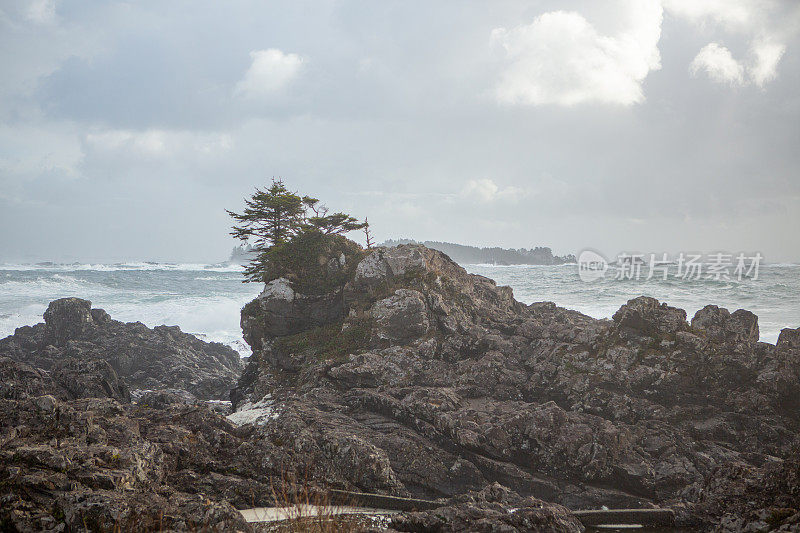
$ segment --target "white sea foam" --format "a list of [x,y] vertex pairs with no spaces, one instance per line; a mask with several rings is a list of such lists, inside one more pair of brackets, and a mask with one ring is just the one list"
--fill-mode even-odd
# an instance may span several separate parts
[[40,322],[49,302],[62,297],[78,297],[91,300],[94,307],[105,309],[114,319],[124,321],[139,321],[150,327],[164,324],[180,326],[183,331],[197,334],[206,340],[223,343],[232,347],[243,356],[249,355],[250,349],[243,341],[239,323],[239,315],[242,306],[258,294],[260,288],[254,284],[242,284],[239,270],[222,270],[210,276],[197,276],[185,264],[181,269],[149,269],[134,270],[114,269],[92,270],[36,269],[0,272],[0,338],[13,334],[15,328]]
[[204,264],[200,263],[168,263],[146,262],[127,262],[125,263],[101,264],[79,263],[38,263],[34,264],[12,263],[6,263],[0,264],[0,271],[64,271],[68,272],[81,271],[95,271],[102,272],[125,271],[194,271],[217,272],[239,272],[243,271],[243,266],[235,263]]
[[771,264],[762,268],[758,279],[739,282],[720,282],[712,280],[693,281],[677,279],[643,281],[604,279],[591,283],[580,282],[575,265],[569,268],[526,265],[501,266],[487,265],[465,265],[468,271],[494,279],[498,284],[512,287],[515,298],[527,304],[542,301],[553,301],[559,306],[575,310],[595,318],[611,318],[616,311],[630,299],[643,295],[650,296],[686,311],[688,320],[700,309],[711,303],[730,310],[747,309],[759,316],[760,341],[775,343],[782,329],[800,327],[800,266],[791,264],[779,265]]
[[[7,265],[0,266],[0,338],[12,334],[16,327],[38,323],[49,302],[61,297],[78,297],[91,300],[94,307],[105,308],[115,320],[140,321],[151,327],[163,324],[174,325],[205,340],[224,343],[245,356],[251,352],[243,340],[239,324],[241,307],[256,296],[263,286],[259,284],[243,284],[239,265],[160,264],[140,262],[115,265],[70,264],[47,267],[40,265],[11,268]],[[652,296],[673,306],[685,309],[690,320],[697,310],[710,303],[733,310],[743,308],[758,314],[761,340],[774,343],[783,327],[800,327],[800,265],[773,265],[763,267],[759,280],[739,283],[720,283],[712,281],[691,282],[680,280],[633,282],[606,280],[594,283],[581,283],[575,266],[493,265],[466,265],[467,270],[492,278],[500,285],[511,285],[517,299],[525,303],[552,301],[560,306],[576,310],[596,318],[610,318],[627,300],[642,295]]]

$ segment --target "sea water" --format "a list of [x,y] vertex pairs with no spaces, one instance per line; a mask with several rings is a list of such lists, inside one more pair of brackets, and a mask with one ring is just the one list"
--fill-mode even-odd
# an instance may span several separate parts
[[738,309],[746,309],[759,316],[760,341],[776,343],[781,328],[800,328],[800,264],[761,264],[757,277],[722,280],[709,279],[702,275],[700,279],[685,279],[676,276],[673,267],[665,280],[659,275],[647,281],[644,268],[640,279],[617,279],[611,270],[607,276],[591,282],[585,282],[580,279],[576,265],[546,266],[518,265],[511,266],[469,265],[466,270],[492,278],[500,285],[513,287],[515,298],[525,303],[551,301],[562,307],[576,310],[596,318],[609,318],[628,300],[642,295],[653,297],[671,306],[683,309],[687,312],[687,320],[691,320],[696,311],[710,304],[726,308],[732,312]]
[[[56,298],[77,297],[91,300],[94,307],[104,308],[115,320],[139,321],[150,327],[163,324],[180,326],[182,330],[197,335],[205,340],[221,342],[234,348],[244,356],[250,353],[242,338],[239,323],[240,308],[262,290],[260,284],[242,283],[242,267],[235,265],[143,263],[118,264],[74,264],[0,265],[0,338],[13,334],[15,328],[40,322],[48,303]],[[629,299],[642,295],[652,296],[673,306],[686,309],[689,320],[697,310],[708,304],[715,304],[733,311],[740,308],[748,309],[758,315],[762,341],[775,343],[781,328],[800,327],[800,265],[762,265],[757,279],[745,279],[741,281],[687,280],[680,279],[618,280],[609,277],[589,283],[581,282],[575,265],[547,266],[529,266],[465,265],[468,271],[492,278],[499,284],[512,287],[516,298],[525,303],[549,301],[597,318],[610,318],[617,309]]]
[[139,321],[150,327],[164,324],[180,326],[183,331],[195,334],[203,340],[221,342],[234,348],[243,355],[249,355],[250,349],[243,341],[239,323],[241,307],[257,295],[263,287],[252,283],[243,283],[242,267],[238,265],[171,264],[163,263],[126,263],[122,264],[72,264],[0,265],[0,338],[12,334],[16,327],[42,322],[42,315],[51,300],[66,297],[80,297],[91,301],[94,307],[105,309],[113,319],[129,322]]

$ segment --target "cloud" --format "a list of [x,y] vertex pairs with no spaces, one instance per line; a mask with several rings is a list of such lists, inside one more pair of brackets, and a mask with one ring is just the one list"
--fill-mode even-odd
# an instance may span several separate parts
[[279,92],[289,85],[299,74],[304,63],[304,58],[299,55],[291,53],[285,53],[280,50],[272,48],[265,50],[257,50],[250,53],[252,63],[242,79],[235,85],[234,94],[243,98],[254,99],[266,97]]
[[140,155],[153,156],[159,156],[167,154],[166,137],[165,131],[154,130],[139,132],[120,130],[113,130],[96,133],[91,133],[86,136],[86,140],[89,145],[103,151],[122,151],[135,152]]
[[56,12],[56,2],[45,0],[25,1],[17,0],[0,4],[0,69],[2,76],[0,83],[0,121],[36,109],[35,93],[40,86],[41,81],[56,72],[68,60],[90,60],[103,52],[100,35],[105,31],[100,25],[86,26],[79,23],[62,21]]
[[56,4],[55,0],[33,0],[28,4],[25,15],[27,19],[33,22],[41,24],[48,24],[54,22],[56,15]]
[[772,2],[746,0],[663,0],[663,6],[671,14],[699,25],[705,25],[710,22],[720,24],[730,31],[746,31],[763,15],[762,7]]
[[777,66],[787,47],[783,44],[766,40],[756,40],[751,45],[751,52],[754,58],[753,64],[749,69],[749,73],[753,82],[759,86],[763,86],[777,76]]
[[[758,12],[748,25],[696,18],[698,26],[665,10],[661,38],[654,46],[657,17],[633,17],[637,9],[621,2],[536,3],[560,6],[543,9],[512,2],[431,3],[426,18],[411,3],[402,3],[388,15],[382,4],[360,10],[345,2],[310,11],[302,1],[211,3],[193,11],[172,2],[57,2],[54,22],[41,25],[25,17],[29,0],[0,0],[0,194],[21,201],[22,208],[0,206],[0,222],[14,229],[0,236],[0,260],[29,253],[34,260],[62,259],[88,253],[107,257],[186,259],[225,257],[232,245],[223,208],[236,209],[255,186],[281,175],[296,189],[319,195],[331,206],[369,219],[379,235],[515,246],[549,244],[566,252],[586,246],[609,249],[758,248],[774,258],[800,258],[800,238],[781,230],[800,219],[797,110],[791,85],[799,66],[792,53],[800,43],[798,35],[781,32],[792,23],[787,0],[768,18],[764,34]],[[515,26],[533,24],[539,14],[560,9],[581,13],[576,43],[558,42],[571,35],[548,36],[560,58],[551,65],[544,50],[542,73],[558,75],[561,68],[577,78],[567,86],[589,103],[570,108],[556,103],[530,109],[498,108],[493,90],[516,63],[537,58]],[[768,49],[763,47],[764,69],[755,74],[755,42],[786,44],[767,92],[737,89],[727,98],[709,98],[706,70],[688,84],[690,61],[710,41],[728,48],[744,68],[745,84],[769,77]],[[248,101],[244,78],[255,59],[248,52],[272,47],[301,56],[300,70],[279,92]],[[647,101],[623,109],[615,93],[599,101],[585,77],[606,67]],[[743,207],[737,231],[719,229],[739,200],[755,196],[789,205],[779,224]],[[659,52],[665,69],[643,75],[628,69],[623,50],[649,69],[646,51]],[[597,54],[600,60],[581,69],[564,61],[573,46]],[[498,26],[508,27],[507,46],[519,45],[513,56],[499,40],[489,47],[489,33]],[[523,63],[519,75],[559,97],[551,83],[531,78]],[[684,215],[708,222],[688,233]],[[641,218],[649,223],[626,231],[625,218]],[[475,220],[508,225],[497,232]],[[31,202],[47,202],[48,208],[30,208]],[[94,228],[109,228],[100,241]],[[713,207],[707,198],[723,196]]]
[[740,84],[753,84],[762,87],[777,76],[777,67],[786,49],[785,41],[797,32],[797,12],[785,12],[780,9],[781,4],[768,0],[663,0],[666,12],[701,26],[717,24],[730,33],[745,35],[749,40],[749,56],[742,60],[735,59],[727,48],[716,43],[710,43],[701,49],[690,66],[690,71],[695,74],[702,69],[711,79],[721,83]]
[[736,85],[753,84],[762,87],[777,76],[777,66],[786,48],[783,44],[758,40],[751,44],[749,61],[745,64],[735,59],[727,48],[717,43],[710,43],[701,49],[690,65],[690,72],[695,75],[702,70],[714,81]]
[[744,83],[744,66],[740,64],[737,60],[733,58],[731,53],[727,48],[716,43],[710,43],[702,48],[690,65],[690,72],[696,76],[702,70],[713,80],[723,83],[727,83],[740,85]]
[[79,176],[79,166],[83,158],[83,154],[75,127],[69,124],[51,123],[9,125],[0,123],[0,189],[8,187],[13,182],[19,182],[32,179],[42,175],[56,175],[71,178]]
[[135,130],[108,130],[90,133],[85,136],[86,144],[92,149],[103,153],[119,155],[142,156],[150,158],[161,158],[173,156],[179,153],[186,154],[201,155],[223,153],[230,149],[233,143],[230,135],[225,133],[202,134],[203,132],[150,129],[141,131]]
[[502,46],[507,55],[507,64],[496,87],[496,96],[499,102],[507,104],[545,105],[550,104],[568,106],[591,102],[625,105],[640,103],[644,100],[641,84],[650,71],[660,69],[660,54],[657,46],[661,35],[662,9],[657,0],[630,0],[624,4],[622,19],[625,24],[625,30],[613,36],[603,35],[579,13],[561,11],[547,12],[537,17],[532,23],[511,29],[497,28],[492,32],[492,40]]
[[526,195],[525,190],[511,186],[502,188],[496,184],[493,180],[486,178],[485,179],[469,180],[462,190],[460,196],[479,203],[493,203],[498,201],[502,201],[514,203]]

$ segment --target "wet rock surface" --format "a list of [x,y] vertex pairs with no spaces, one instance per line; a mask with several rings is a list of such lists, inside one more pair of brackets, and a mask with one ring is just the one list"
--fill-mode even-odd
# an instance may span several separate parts
[[241,432],[214,408],[219,402],[201,401],[227,397],[241,370],[237,353],[223,346],[205,343],[175,328],[161,327],[150,329],[138,323],[126,324],[112,320],[102,309],[92,309],[89,301],[72,298],[54,301],[48,308],[43,325],[19,328],[14,335],[0,341],[0,529],[4,531],[54,531],[219,530],[247,530],[247,525],[233,505],[248,506],[247,500],[268,493],[268,479],[275,471],[248,464],[270,451],[268,446],[257,447],[257,452],[247,453],[247,432]]
[[245,308],[242,324],[260,324],[254,353],[233,397],[237,410],[270,396],[271,416],[261,418],[253,431],[279,443],[293,461],[308,460],[321,480],[339,488],[428,498],[453,497],[499,482],[523,498],[539,499],[573,508],[675,506],[681,521],[706,526],[717,523],[727,512],[721,507],[712,512],[700,501],[715,490],[709,481],[726,465],[745,465],[761,477],[769,465],[782,464],[798,435],[800,351],[797,330],[784,330],[777,347],[759,341],[756,315],[706,306],[689,322],[685,312],[644,296],[630,301],[609,320],[597,320],[546,302],[526,306],[514,300],[511,289],[467,272],[440,253],[420,246],[409,245],[377,250],[360,260],[350,280],[335,293],[342,296],[343,313],[286,336],[264,334],[282,329],[281,318]]
[[[243,331],[254,352],[240,378],[238,355],[170,328],[119,323],[84,300],[68,299],[52,303],[42,324],[22,328],[0,343],[0,523],[2,529],[27,531],[248,529],[236,509],[271,505],[276,489],[291,492],[305,485],[440,500],[439,509],[401,513],[382,527],[397,531],[582,531],[582,526],[564,509],[670,506],[681,524],[722,531],[794,531],[800,526],[798,431],[800,423],[800,330],[784,329],[776,346],[759,342],[756,315],[707,306],[688,322],[685,312],[647,297],[632,299],[609,320],[597,320],[546,302],[524,305],[514,300],[511,289],[467,272],[439,252],[411,244],[323,262],[344,281],[326,293],[302,294],[288,278],[279,278],[241,312]],[[223,401],[232,387],[232,413]]]
[[442,507],[428,511],[404,513],[392,519],[389,524],[389,530],[407,532],[432,531],[446,533],[475,532],[527,532],[578,533],[584,531],[583,526],[566,508],[529,497],[523,498],[504,487],[496,483],[478,492],[473,492],[454,498]]
[[124,403],[109,395],[76,398],[44,370],[0,356],[0,523],[5,531],[91,531],[188,530],[244,531],[249,529],[236,509],[252,507],[254,502],[265,502],[272,498],[272,480],[281,479],[281,452],[270,442],[253,436],[252,426],[238,427],[206,404],[188,403],[177,393],[153,393],[143,396],[138,404]]
[[[102,309],[92,309],[89,301],[76,298],[65,298],[51,302],[44,314],[45,323],[18,328],[13,336],[0,340],[0,355],[52,372],[54,376],[61,374],[63,384],[72,379],[72,397],[95,397],[104,395],[100,389],[108,389],[106,394],[127,402],[129,392],[121,390],[117,381],[121,377],[128,389],[181,389],[200,399],[228,399],[229,391],[241,373],[242,365],[238,352],[218,343],[207,343],[181,331],[177,326],[158,326],[152,329],[140,323],[125,323],[114,320]],[[83,370],[92,375],[102,375],[102,383],[81,382]],[[86,365],[97,367],[98,372],[80,368]]]

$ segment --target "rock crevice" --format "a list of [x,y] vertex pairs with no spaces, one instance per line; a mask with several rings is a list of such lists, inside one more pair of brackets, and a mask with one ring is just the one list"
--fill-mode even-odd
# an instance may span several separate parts
[[[258,331],[259,341],[236,394],[252,404],[268,393],[281,399],[282,413],[258,426],[257,432],[285,437],[302,427],[304,445],[289,452],[309,458],[326,473],[325,480],[340,488],[433,498],[482,490],[487,483],[499,481],[524,496],[540,497],[576,508],[673,505],[686,510],[682,519],[712,520],[707,513],[694,512],[700,487],[723,465],[745,464],[757,470],[790,453],[800,426],[800,414],[786,407],[798,390],[796,330],[785,330],[777,346],[758,342],[757,316],[743,310],[732,312],[709,305],[687,322],[686,312],[645,296],[630,300],[610,320],[597,320],[546,302],[526,306],[514,300],[512,291],[480,276],[469,274],[443,254],[416,244],[375,250],[359,260],[348,283],[327,297],[341,303],[341,312],[324,321],[305,320],[302,326],[257,311],[291,301],[282,296],[293,290],[293,303],[305,300],[290,287],[243,311],[242,326]],[[348,450],[347,469],[341,469],[342,455],[331,450]],[[347,337],[347,331],[362,328],[362,335]]]

